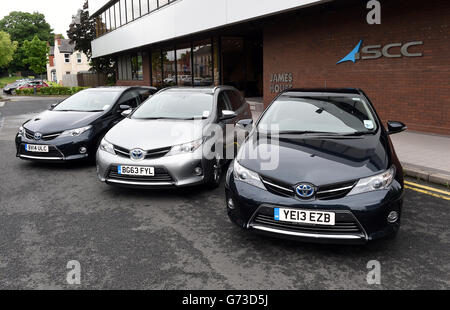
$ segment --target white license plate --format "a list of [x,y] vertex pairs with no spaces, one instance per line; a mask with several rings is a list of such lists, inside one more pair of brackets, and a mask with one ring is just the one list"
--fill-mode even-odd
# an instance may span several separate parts
[[125,175],[144,176],[153,176],[155,175],[155,171],[154,167],[133,166],[128,166],[120,165],[118,167],[118,174],[121,175]]
[[47,153],[49,152],[49,148],[48,145],[37,145],[25,144],[25,149],[30,152],[34,152]]
[[280,221],[311,224],[335,226],[335,213],[330,212],[326,212],[305,210],[294,209],[278,208],[274,208],[274,219]]

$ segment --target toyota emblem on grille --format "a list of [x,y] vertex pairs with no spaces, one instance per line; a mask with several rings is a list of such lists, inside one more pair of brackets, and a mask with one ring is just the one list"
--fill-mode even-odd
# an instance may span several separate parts
[[42,134],[37,132],[35,133],[34,134],[34,139],[36,140],[40,140],[42,138]]
[[295,190],[298,196],[304,199],[306,199],[310,198],[314,196],[316,190],[314,185],[307,183],[302,183],[298,185]]
[[136,160],[142,160],[144,157],[144,151],[140,149],[134,149],[130,151],[130,155],[131,159]]

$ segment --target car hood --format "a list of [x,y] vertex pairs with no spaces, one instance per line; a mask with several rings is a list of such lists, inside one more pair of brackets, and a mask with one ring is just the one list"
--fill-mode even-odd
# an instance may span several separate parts
[[67,130],[74,129],[87,126],[104,114],[106,112],[78,112],[66,111],[68,112],[60,111],[45,111],[36,116],[28,121],[24,126],[25,128],[34,132],[39,132],[43,134],[47,134],[51,133],[60,132]]
[[117,146],[129,149],[139,148],[145,150],[149,150],[172,146],[190,142],[202,138],[202,129],[205,123],[204,121],[161,120],[142,120],[126,118],[114,127],[106,134],[105,139],[109,142]]
[[[386,136],[379,134],[347,138],[321,138],[312,136],[299,139],[281,138],[278,143],[269,141],[266,136],[254,134],[245,142],[240,151],[238,158],[239,163],[245,167],[271,179],[294,185],[300,182],[308,182],[317,186],[354,180],[373,175],[387,169],[391,161],[391,150]],[[261,156],[251,156],[252,150],[260,152]],[[270,150],[271,160],[266,160],[269,156],[263,154],[268,154],[267,150]]]

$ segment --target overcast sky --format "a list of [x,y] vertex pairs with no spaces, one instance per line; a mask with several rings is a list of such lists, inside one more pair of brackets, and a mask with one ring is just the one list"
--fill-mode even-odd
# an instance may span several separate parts
[[46,20],[54,30],[54,33],[62,33],[67,39],[67,31],[72,19],[72,15],[75,15],[78,9],[81,9],[85,1],[83,0],[0,0],[0,19],[7,15],[12,11],[21,11],[33,13],[35,10],[45,15]]

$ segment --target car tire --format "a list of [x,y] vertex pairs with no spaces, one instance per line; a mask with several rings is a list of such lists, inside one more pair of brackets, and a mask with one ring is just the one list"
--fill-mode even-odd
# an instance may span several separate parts
[[219,187],[220,183],[221,183],[222,167],[222,163],[220,159],[216,159],[215,163],[212,166],[212,170],[209,177],[208,181],[206,182],[206,186],[211,189],[215,189],[215,188]]

